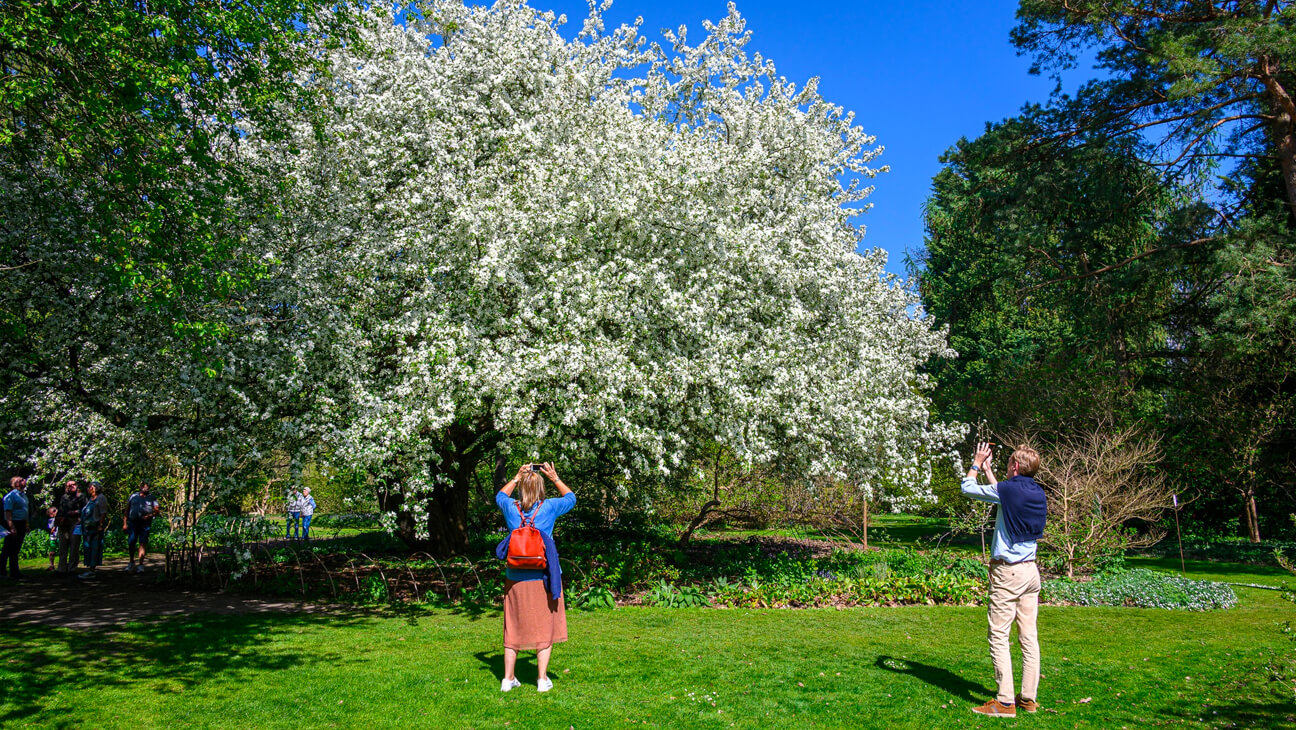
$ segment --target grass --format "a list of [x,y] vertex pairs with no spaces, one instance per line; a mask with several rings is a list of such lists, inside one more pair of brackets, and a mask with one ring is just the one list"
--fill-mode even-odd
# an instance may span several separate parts
[[[910,547],[925,550],[934,548],[936,539],[948,531],[948,520],[941,518],[904,514],[881,513],[870,517],[869,546],[886,547]],[[721,534],[738,537],[757,536],[774,536],[801,539],[834,540],[854,539],[844,533],[805,527],[782,527],[756,530],[743,530],[725,529],[714,533],[704,530],[699,532],[699,538],[710,534]],[[946,538],[940,543],[943,548],[980,553],[981,545],[979,537],[974,534]],[[987,547],[992,537],[992,532],[986,532]]]
[[[983,608],[911,607],[834,610],[681,610],[636,608],[568,615],[572,641],[555,648],[553,693],[539,696],[530,685],[503,696],[497,689],[502,672],[499,614],[408,609],[389,614],[189,616],[90,632],[49,629],[5,631],[0,640],[0,727],[305,727],[659,727],[663,728],[806,727],[960,728],[997,726],[998,720],[975,718],[968,709],[993,695]],[[1296,611],[1274,591],[1241,588],[1238,609],[1194,614],[1156,610],[1044,607],[1040,619],[1043,650],[1042,712],[1016,721],[1046,728],[1278,727],[1296,724],[1292,680],[1271,681],[1273,667],[1289,661],[1293,646],[1275,627]],[[1273,578],[1251,566],[1208,565],[1244,583]],[[518,671],[524,682],[534,682],[534,660],[525,654]]]

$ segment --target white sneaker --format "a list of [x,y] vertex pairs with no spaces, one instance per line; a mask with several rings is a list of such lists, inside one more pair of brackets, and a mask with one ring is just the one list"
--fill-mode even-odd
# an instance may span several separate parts
[[520,681],[515,678],[511,679],[503,679],[501,683],[500,692],[508,692],[515,688],[520,686]]
[[135,567],[135,572],[138,573],[143,573],[145,570],[143,563],[139,564]]
[[539,679],[537,683],[537,691],[542,693],[550,691],[553,687],[552,680],[546,677]]
[[93,577],[94,573],[91,571],[85,571],[76,576],[80,579],[87,579]]
[[136,563],[132,562],[126,567],[126,572],[135,572],[136,568],[135,564]]

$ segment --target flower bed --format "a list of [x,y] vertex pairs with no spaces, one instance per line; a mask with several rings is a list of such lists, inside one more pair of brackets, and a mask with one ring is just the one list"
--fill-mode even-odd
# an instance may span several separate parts
[[1091,606],[1117,606],[1201,611],[1232,608],[1237,602],[1237,595],[1230,586],[1222,583],[1192,580],[1171,574],[1144,569],[1132,569],[1103,573],[1086,582],[1063,579],[1047,581],[1044,586],[1043,597],[1046,602]]

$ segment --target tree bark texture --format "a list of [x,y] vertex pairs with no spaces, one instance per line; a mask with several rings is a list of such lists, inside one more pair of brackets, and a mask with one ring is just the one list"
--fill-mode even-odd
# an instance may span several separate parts
[[[427,537],[422,537],[404,486],[409,476],[397,470],[378,491],[379,506],[382,511],[396,513],[396,536],[413,550],[426,552],[438,558],[467,554],[469,546],[468,514],[477,466],[498,441],[498,435],[489,430],[482,431],[456,425],[443,432],[435,463],[430,465],[430,472],[439,479],[425,501],[426,517],[423,526]],[[493,471],[497,482],[502,478],[504,459],[496,458]]]

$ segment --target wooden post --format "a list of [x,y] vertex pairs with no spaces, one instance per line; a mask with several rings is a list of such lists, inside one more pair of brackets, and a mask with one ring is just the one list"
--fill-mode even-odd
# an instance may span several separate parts
[[867,497],[863,501],[863,521],[862,525],[863,545],[864,549],[868,550],[868,532],[869,510],[869,503]]
[[1182,540],[1178,514],[1179,506],[1177,499],[1177,494],[1172,495],[1176,525],[1176,530],[1181,561],[1181,574],[1186,575],[1186,569],[1182,544]]

